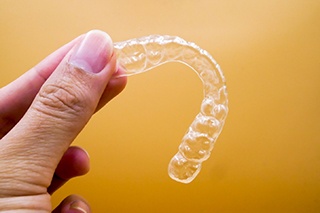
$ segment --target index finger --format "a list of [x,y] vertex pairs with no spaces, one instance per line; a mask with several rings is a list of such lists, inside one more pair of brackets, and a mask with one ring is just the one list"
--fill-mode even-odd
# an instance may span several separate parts
[[25,73],[17,79],[6,86],[0,89],[0,138],[2,138],[21,118],[27,110],[30,105],[43,84],[49,77],[57,67],[65,56],[71,49],[83,36],[83,34],[70,42],[66,44],[51,54],[42,61],[37,65]]

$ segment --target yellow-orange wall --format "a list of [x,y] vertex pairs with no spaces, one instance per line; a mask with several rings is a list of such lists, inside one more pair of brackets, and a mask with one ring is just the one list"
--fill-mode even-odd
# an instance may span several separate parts
[[176,1],[170,0],[62,1],[47,1],[1,0],[0,5],[0,73],[0,86],[4,86],[26,71],[54,50],[75,37],[92,29],[100,29],[109,33],[115,42],[151,34],[164,34],[177,35],[187,40],[192,41],[210,52],[225,72],[230,100],[230,110],[225,127],[208,161],[204,163],[201,173],[191,184],[186,185],[174,182],[167,176],[167,164],[176,151],[181,138],[199,109],[202,96],[202,86],[196,75],[185,66],[178,64],[168,64],[141,75],[130,77],[125,91],[95,116],[74,143],[87,149],[91,157],[91,172],[84,177],[73,180],[53,196],[53,204],[57,205],[62,198],[72,193],[82,194],[91,204],[94,212],[184,213],[239,212],[320,212],[320,13],[320,1],[314,0],[299,1],[285,0],[238,1],[194,0]]

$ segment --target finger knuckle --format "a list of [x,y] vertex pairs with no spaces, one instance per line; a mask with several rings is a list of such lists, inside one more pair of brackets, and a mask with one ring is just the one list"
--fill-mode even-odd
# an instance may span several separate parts
[[85,102],[84,93],[81,89],[77,84],[68,83],[64,82],[59,84],[48,84],[43,87],[40,91],[38,95],[38,108],[43,112],[49,113],[58,116],[63,116],[73,114],[79,115],[78,114],[85,109]]

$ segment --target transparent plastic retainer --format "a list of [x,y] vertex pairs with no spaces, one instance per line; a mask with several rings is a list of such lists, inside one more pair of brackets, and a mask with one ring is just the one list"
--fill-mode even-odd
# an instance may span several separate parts
[[126,69],[126,73],[121,76],[129,76],[145,72],[164,63],[173,62],[179,62],[185,64],[191,68],[197,73],[203,84],[203,88],[204,96],[199,113],[192,123],[184,136],[177,152],[171,160],[168,167],[168,174],[174,180],[183,183],[190,183],[200,172],[202,163],[209,158],[215,142],[222,130],[228,111],[228,104],[227,93],[224,75],[220,67],[209,53],[192,42],[188,42],[177,36],[157,35],[148,36],[115,43],[114,48],[118,58],[118,62]]

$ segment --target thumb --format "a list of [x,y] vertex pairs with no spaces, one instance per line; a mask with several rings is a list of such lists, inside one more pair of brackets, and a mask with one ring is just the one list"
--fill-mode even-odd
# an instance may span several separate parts
[[37,191],[32,193],[43,193],[50,184],[51,179],[55,169],[64,153],[74,139],[84,127],[94,112],[107,84],[116,68],[116,60],[113,51],[113,45],[111,39],[106,33],[96,30],[88,32],[82,40],[73,47],[50,77],[44,84],[37,95],[29,109],[20,121],[2,140],[0,144],[0,155],[4,160],[0,159],[2,163],[11,169],[12,173],[17,177],[12,179],[28,183],[25,187],[19,183],[19,189],[14,193],[31,193],[28,186],[34,185],[39,187],[30,187]]

